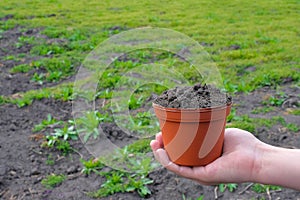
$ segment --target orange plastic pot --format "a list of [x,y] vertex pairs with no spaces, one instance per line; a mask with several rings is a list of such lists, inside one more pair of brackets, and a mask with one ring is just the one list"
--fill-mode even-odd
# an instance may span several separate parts
[[184,109],[166,108],[153,103],[153,107],[156,115],[159,120],[160,128],[161,128],[164,147],[171,161],[179,165],[192,166],[202,166],[208,164],[221,156],[224,138],[224,133],[226,122],[226,118],[229,114],[231,109],[231,104],[218,107],[210,108],[188,109]]

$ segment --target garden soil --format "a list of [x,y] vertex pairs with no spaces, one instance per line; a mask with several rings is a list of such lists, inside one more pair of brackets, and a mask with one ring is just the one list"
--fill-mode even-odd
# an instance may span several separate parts
[[204,108],[222,106],[231,103],[232,97],[225,94],[215,87],[209,85],[198,83],[193,86],[177,87],[165,91],[155,99],[154,103],[159,105],[163,107],[172,108],[183,108],[185,109]]
[[[35,102],[28,106],[19,108],[15,105],[7,104],[0,106],[0,199],[24,199],[28,200],[39,199],[51,200],[61,199],[88,200],[87,192],[98,190],[105,179],[93,173],[87,176],[81,173],[82,167],[80,160],[82,158],[86,160],[92,157],[80,141],[71,141],[71,146],[76,150],[66,155],[54,150],[40,147],[45,133],[33,133],[31,129],[50,113],[55,119],[67,121],[72,118],[72,103],[51,99],[43,99]],[[250,189],[250,183],[239,184],[237,189],[233,193],[226,190],[223,194],[214,186],[204,186],[192,181],[180,177],[161,168],[149,174],[149,178],[155,181],[148,186],[152,194],[145,198],[151,200],[178,200],[183,199],[183,195],[188,198],[195,199],[203,194],[205,199],[220,199],[224,200],[233,199],[300,199],[300,192],[286,188],[268,193],[257,194]],[[50,85],[37,85],[29,81],[29,73],[10,74],[9,69],[23,61],[4,61],[4,56],[22,53],[27,55],[24,62],[30,62],[33,58],[28,55],[30,45],[19,49],[13,45],[18,35],[23,34],[18,27],[4,33],[0,43],[0,95],[18,96],[19,92],[45,87]],[[234,107],[237,115],[247,114],[251,117],[270,118],[274,116],[282,116],[289,123],[296,123],[300,126],[300,120],[298,116],[288,114],[288,110],[293,106],[295,101],[299,101],[300,88],[292,87],[289,82],[280,87],[288,95],[283,106],[265,114],[251,114],[252,109],[263,106],[261,102],[268,97],[275,94],[277,90],[270,88],[261,88],[249,94],[238,94],[233,97]],[[270,144],[290,148],[300,148],[300,132],[292,132],[286,128],[278,125],[269,128],[261,127],[254,133],[259,139]],[[67,175],[67,179],[60,185],[52,189],[47,189],[41,184],[41,180],[51,173]],[[113,200],[132,200],[143,199],[134,191],[133,193],[118,193],[102,199]],[[122,132],[112,123],[102,124],[107,132],[112,130]],[[32,36],[41,37],[37,28],[25,33]],[[46,164],[49,159],[54,160],[54,164]],[[50,132],[55,127],[51,127],[46,131]],[[121,136],[115,140],[122,140]],[[102,170],[108,170],[107,166]]]

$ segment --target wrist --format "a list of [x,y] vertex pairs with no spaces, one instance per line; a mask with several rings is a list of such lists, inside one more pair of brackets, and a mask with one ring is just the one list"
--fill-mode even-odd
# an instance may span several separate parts
[[277,147],[272,146],[262,142],[260,142],[256,145],[255,152],[255,157],[254,164],[252,172],[252,179],[249,181],[262,183],[267,184],[268,184],[268,179],[269,181],[268,175],[271,171],[271,174],[273,170],[272,169],[274,166],[272,162],[273,155],[275,155],[277,150]]
[[288,149],[279,147],[275,147],[264,143],[262,143],[257,147],[257,151],[260,155],[257,157],[255,170],[253,172],[253,178],[252,182],[257,182],[265,184],[277,185],[294,189],[300,190],[300,175],[299,171],[300,161],[299,156],[300,158],[300,150],[294,149]]

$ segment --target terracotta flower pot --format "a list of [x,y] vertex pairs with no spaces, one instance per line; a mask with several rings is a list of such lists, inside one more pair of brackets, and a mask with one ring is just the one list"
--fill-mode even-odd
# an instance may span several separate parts
[[179,165],[192,166],[196,166],[207,165],[216,159],[221,155],[223,146],[225,125],[226,123],[226,117],[230,114],[231,104],[226,105],[219,107],[209,108],[187,109],[165,108],[157,104],[153,103],[153,107],[156,115],[159,121],[163,139],[164,147],[171,161]]

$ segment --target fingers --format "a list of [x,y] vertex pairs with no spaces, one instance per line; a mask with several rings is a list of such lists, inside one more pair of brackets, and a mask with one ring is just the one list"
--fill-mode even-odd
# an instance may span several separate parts
[[170,165],[174,164],[170,161],[168,156],[165,150],[163,149],[159,149],[155,151],[154,154],[155,158],[160,162],[162,166],[168,169]]
[[184,177],[193,179],[195,175],[193,171],[193,168],[190,167],[186,167],[177,165],[171,161],[170,160],[166,152],[163,148],[163,146],[162,135],[160,131],[156,136],[156,139],[151,141],[150,144],[151,147],[153,151],[154,157],[155,155],[156,160],[160,162],[162,166],[175,173],[181,176],[185,176]]
[[171,165],[173,165],[175,164],[171,162],[166,152],[163,148],[163,146],[162,135],[160,131],[156,136],[156,139],[151,141],[150,144],[151,147],[154,155],[156,159],[156,160],[160,162],[162,166],[167,168]]
[[163,144],[161,132],[160,132],[156,135],[156,139],[151,141],[150,144],[151,147],[153,151],[156,151],[158,149],[163,148]]
[[158,141],[161,148],[165,145],[163,145],[162,133],[161,132],[157,133],[156,138],[157,142]]
[[213,183],[209,180],[206,180],[205,177],[207,177],[206,171],[205,167],[192,167],[180,166],[172,162],[169,158],[166,152],[163,148],[162,136],[161,132],[156,135],[156,139],[151,141],[150,144],[151,147],[154,155],[157,161],[161,163],[162,166],[178,175],[194,180],[204,185],[210,185]]
[[[165,150],[161,148],[160,147],[159,143],[157,140],[153,140],[150,144],[152,148],[156,160],[160,162],[162,166],[171,171],[181,176],[192,179],[195,179],[195,173],[194,168],[182,166],[180,166],[172,162],[169,158]],[[198,171],[200,170],[198,166]]]
[[150,143],[150,145],[152,149],[153,152],[159,149],[160,148],[161,148],[158,141],[156,140],[152,140]]

